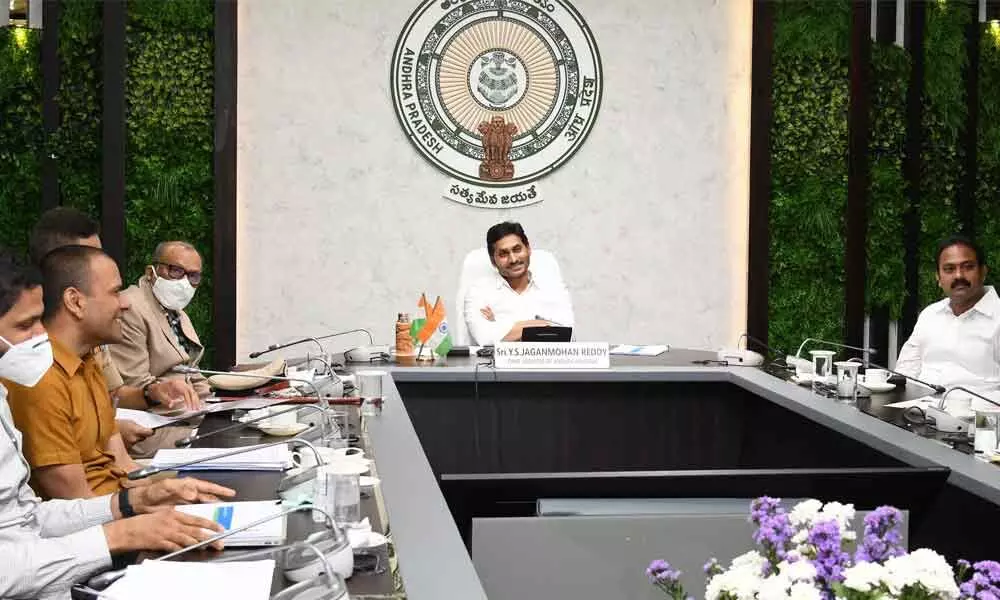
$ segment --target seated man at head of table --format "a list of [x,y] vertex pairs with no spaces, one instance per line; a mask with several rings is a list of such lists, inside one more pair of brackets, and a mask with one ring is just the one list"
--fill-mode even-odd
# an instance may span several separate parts
[[[29,487],[30,467],[21,451],[22,434],[14,425],[7,402],[7,389],[0,384],[0,566],[0,598],[68,599],[70,586],[112,565],[110,556],[140,550],[172,551],[207,538],[222,527],[211,521],[164,508],[168,505],[211,501],[235,495],[231,489],[191,479],[173,479],[88,499],[42,501]],[[0,378],[29,389],[41,380],[52,364],[53,352],[42,323],[43,306],[41,278],[33,268],[20,263],[9,251],[0,248]]]
[[[137,410],[147,410],[150,405],[163,406],[170,409],[183,408],[196,409],[198,397],[193,388],[183,380],[152,380],[144,386],[125,385],[111,358],[106,346],[99,346],[96,351],[110,392],[118,407]],[[42,259],[54,249],[69,245],[79,245],[102,248],[99,224],[83,212],[71,207],[57,207],[43,213],[33,228],[29,241],[29,252],[32,263],[40,268]],[[119,419],[117,423],[124,442],[128,448],[154,434],[152,430],[128,420]]]
[[[965,237],[954,236],[939,243],[936,261],[936,277],[938,284],[947,297],[926,307],[920,314],[911,335],[899,352],[896,369],[903,374],[947,387],[961,385],[980,390],[996,389],[1000,381],[1000,300],[994,287],[984,285],[988,270],[984,253],[977,243]],[[948,408],[961,402],[957,391],[955,396],[948,395]]]
[[493,345],[499,341],[520,341],[524,327],[541,327],[555,325],[573,327],[574,317],[570,295],[562,281],[531,270],[531,248],[523,227],[518,223],[504,222],[493,226],[487,231],[486,244],[490,259],[497,272],[492,277],[473,283],[466,298],[465,316],[472,340],[479,345]]
[[[121,293],[131,308],[122,316],[122,341],[109,347],[111,358],[126,384],[141,387],[160,381],[189,382],[197,403],[211,392],[206,379],[199,374],[189,375],[172,372],[175,366],[197,367],[204,349],[188,315],[184,310],[193,298],[202,278],[202,260],[196,249],[190,244],[180,241],[168,241],[157,246],[151,263],[137,282]],[[173,447],[175,441],[188,435],[180,428],[160,428],[154,436],[133,447],[133,455],[149,454],[157,448]],[[150,405],[155,407],[155,400],[150,399]]]

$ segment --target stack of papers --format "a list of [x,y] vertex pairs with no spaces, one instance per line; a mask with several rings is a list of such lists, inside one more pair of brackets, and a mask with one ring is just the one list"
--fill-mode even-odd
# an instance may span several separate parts
[[[170,469],[176,467],[180,470],[236,470],[281,471],[293,467],[292,455],[287,445],[283,445],[261,447],[238,454],[217,458],[218,455],[232,452],[232,448],[203,448],[159,449],[151,461],[151,466]],[[178,466],[196,460],[203,461],[191,465],[180,467]]]
[[[227,531],[241,528],[251,523],[280,513],[282,508],[279,502],[271,501],[255,501],[185,505],[175,506],[176,510],[216,522]],[[286,538],[286,519],[283,515],[223,539],[224,544],[228,547],[281,545]]]
[[610,354],[615,355],[653,356],[657,356],[665,352],[669,349],[669,345],[618,345],[610,349]]
[[189,600],[218,600],[224,598],[238,598],[242,600],[265,600],[269,598],[275,564],[275,560],[219,563],[146,560],[140,564],[128,566],[124,576],[106,589],[101,596],[110,600],[175,600],[179,597]]

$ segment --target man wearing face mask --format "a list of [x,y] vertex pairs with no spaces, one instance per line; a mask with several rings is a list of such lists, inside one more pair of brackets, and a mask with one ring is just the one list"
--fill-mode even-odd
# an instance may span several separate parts
[[[209,395],[210,389],[205,378],[199,375],[185,375],[171,372],[174,367],[180,365],[197,367],[204,351],[203,347],[184,308],[190,303],[201,280],[202,262],[200,255],[192,245],[181,241],[168,241],[158,245],[155,250],[153,260],[137,283],[121,294],[131,307],[122,317],[123,342],[109,346],[111,357],[127,385],[144,386],[153,381],[189,381],[193,401],[202,402],[199,398]],[[133,455],[151,454],[155,449],[174,447],[174,442],[190,433],[182,428],[159,428],[152,437],[132,447]]]
[[[963,236],[954,236],[939,243],[936,262],[936,279],[946,298],[927,307],[921,312],[911,335],[900,351],[895,369],[904,374],[947,387],[963,385],[973,388],[995,388],[1000,382],[1000,298],[993,286],[985,286],[984,281],[988,272],[985,255],[979,245]],[[949,394],[949,408],[958,398],[957,392],[955,400]]]
[[[0,385],[0,566],[0,598],[37,598],[43,600],[68,598],[71,585],[111,565],[111,556],[139,550],[170,551],[203,540],[222,529],[216,523],[169,509],[172,504],[215,501],[220,497],[233,497],[233,490],[193,479],[174,479],[90,499],[42,501],[29,487],[30,468],[21,451],[22,435],[13,423],[4,385]],[[41,279],[36,271],[19,263],[9,251],[0,248],[0,378],[29,389],[38,383],[53,364],[53,351],[42,323],[43,305]]]

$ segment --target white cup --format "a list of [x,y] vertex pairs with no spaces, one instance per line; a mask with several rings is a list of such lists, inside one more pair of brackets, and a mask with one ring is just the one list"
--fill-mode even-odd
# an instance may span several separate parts
[[889,376],[889,372],[883,369],[868,368],[865,372],[864,382],[875,384],[883,384],[887,382]]
[[360,371],[356,373],[358,382],[359,395],[363,398],[382,398],[383,394],[382,387],[383,378],[386,372],[379,370],[368,370],[364,371]]
[[[294,426],[298,421],[298,411],[292,410],[286,413],[256,421],[255,424],[260,427],[270,428],[287,427]],[[249,411],[247,416],[252,419],[274,414],[292,408],[288,406],[273,406]]]
[[[324,463],[328,465],[345,461],[356,461],[365,460],[364,453],[360,448],[339,448],[315,447]],[[316,465],[316,455],[308,448],[301,448],[294,451],[292,455],[292,460],[297,467],[304,468],[309,468]]]

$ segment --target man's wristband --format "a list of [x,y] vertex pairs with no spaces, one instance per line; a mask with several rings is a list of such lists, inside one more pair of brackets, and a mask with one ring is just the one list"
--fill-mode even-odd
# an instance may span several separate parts
[[119,510],[123,518],[127,518],[135,516],[136,514],[128,498],[128,489],[123,489],[118,492],[118,502]]

